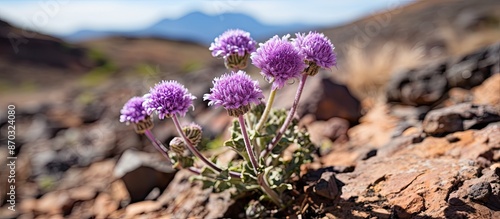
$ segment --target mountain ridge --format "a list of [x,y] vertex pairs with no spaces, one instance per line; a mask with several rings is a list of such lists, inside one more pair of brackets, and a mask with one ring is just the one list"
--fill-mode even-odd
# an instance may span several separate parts
[[253,38],[260,41],[271,37],[277,34],[291,33],[301,31],[306,31],[321,27],[319,26],[296,23],[284,25],[274,25],[264,24],[249,15],[238,13],[225,13],[218,15],[210,15],[200,12],[192,12],[177,19],[163,19],[145,28],[131,31],[108,31],[86,30],[81,30],[71,34],[59,36],[67,41],[74,42],[88,41],[93,39],[114,36],[137,37],[157,37],[176,40],[188,41],[204,45],[209,45],[215,38],[228,29],[242,29],[251,33]]

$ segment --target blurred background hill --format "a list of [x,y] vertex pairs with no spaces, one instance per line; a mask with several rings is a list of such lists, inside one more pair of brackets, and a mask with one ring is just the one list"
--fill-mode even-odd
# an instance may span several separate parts
[[[195,96],[195,111],[188,114],[185,121],[195,121],[203,126],[206,140],[213,147],[221,142],[230,120],[222,110],[208,110],[201,97],[210,89],[212,80],[226,71],[222,60],[213,58],[207,48],[212,40],[228,28],[238,28],[248,31],[261,44],[271,36],[312,31],[322,32],[333,41],[338,58],[338,66],[309,79],[298,114],[318,147],[318,158],[312,168],[335,166],[337,173],[348,174],[374,158],[388,159],[399,150],[411,150],[402,146],[413,147],[425,139],[445,149],[429,150],[427,157],[415,160],[415,165],[431,158],[441,158],[456,139],[447,140],[423,132],[423,119],[428,112],[464,102],[484,101],[498,107],[498,73],[500,69],[500,2],[495,0],[461,1],[453,0],[421,1],[364,1],[342,2],[312,1],[306,4],[299,1],[256,1],[193,1],[188,4],[205,5],[205,10],[191,5],[189,10],[178,5],[158,5],[160,1],[152,1],[150,6],[129,1],[119,4],[114,1],[4,1],[0,2],[0,162],[5,162],[6,105],[16,103],[18,132],[17,141],[19,200],[20,211],[13,213],[1,207],[0,217],[71,216],[77,218],[133,217],[139,214],[155,217],[168,213],[180,218],[229,214],[229,201],[215,204],[221,208],[206,207],[210,196],[191,183],[185,188],[178,185],[187,183],[185,174],[172,175],[153,165],[155,177],[149,180],[136,176],[129,178],[112,174],[125,151],[145,152],[143,160],[158,160],[159,155],[145,138],[133,132],[133,128],[118,122],[119,110],[130,97],[144,94],[156,83],[162,80],[177,80],[186,85]],[[391,197],[371,203],[369,198],[359,201],[359,217],[376,216],[384,219],[394,214],[386,209],[394,209],[404,216],[422,214],[443,218],[445,210],[434,211],[432,205],[448,198],[450,194],[421,196],[425,207],[393,206],[401,201]],[[459,142],[465,149],[439,161],[437,166],[456,165],[458,158],[480,154],[482,168],[499,161],[496,141],[492,136],[490,140]],[[480,139],[499,128],[478,129],[488,126],[487,121],[496,121],[495,113],[491,113],[491,120],[467,121],[479,130],[457,132],[457,136],[475,136]],[[176,135],[172,125],[156,120],[154,132],[161,141],[167,143]],[[289,108],[297,85],[296,81],[279,92],[275,106]],[[177,208],[170,197],[179,195],[202,197],[198,199],[185,198],[199,210]],[[258,73],[258,69],[249,64],[247,70],[267,91],[269,87]],[[141,179],[137,186],[147,188],[139,195],[123,184],[134,179]],[[365,178],[352,178],[345,186],[357,186],[356,182],[373,182]],[[497,208],[472,205],[477,213]],[[145,202],[131,203],[134,195],[147,197]],[[352,207],[352,198],[345,198],[346,210]],[[401,189],[404,198],[417,192]],[[487,88],[475,88],[491,77]],[[0,194],[0,205],[6,201],[3,190]],[[453,174],[442,177],[451,180],[457,180]],[[348,213],[336,216],[342,218],[354,217]],[[397,178],[385,185],[397,185]],[[450,191],[464,181],[456,181]],[[174,189],[165,189],[171,181]],[[348,195],[361,196],[353,190]],[[366,172],[377,172],[377,166]],[[2,169],[0,181],[7,172]],[[152,188],[161,188],[159,192],[153,192]],[[5,189],[3,179],[0,184]]]
[[221,33],[229,29],[242,28],[251,33],[253,38],[259,41],[263,41],[275,35],[281,35],[314,28],[314,25],[298,24],[276,25],[267,25],[259,22],[250,16],[244,14],[230,13],[225,13],[217,15],[209,15],[199,12],[194,12],[177,19],[164,19],[144,29],[125,32],[121,31],[109,32],[86,30],[79,31],[70,35],[60,36],[64,39],[70,41],[81,41],[109,36],[144,37],[158,37],[175,40],[187,41],[200,44],[206,46],[210,44]]

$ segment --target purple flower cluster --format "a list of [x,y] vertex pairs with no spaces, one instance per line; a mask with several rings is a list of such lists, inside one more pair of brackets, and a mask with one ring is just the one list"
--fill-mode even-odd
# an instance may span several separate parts
[[234,110],[243,108],[247,107],[252,103],[256,104],[260,103],[260,99],[264,98],[262,91],[257,81],[253,81],[247,73],[243,71],[239,71],[237,72],[232,72],[228,74],[227,73],[223,75],[219,78],[215,78],[213,82],[214,87],[210,89],[210,94],[204,94],[204,100],[210,100],[209,105],[219,106],[223,106],[226,110]]
[[144,98],[142,97],[133,97],[128,101],[127,101],[123,107],[120,112],[121,113],[120,118],[120,122],[126,122],[127,124],[131,123],[135,123],[136,124],[144,120],[145,120],[148,115],[145,110],[143,106]]
[[144,106],[148,115],[152,114],[155,110],[156,111],[160,119],[169,118],[176,114],[184,116],[188,110],[188,108],[193,106],[193,102],[192,100],[196,99],[184,86],[175,81],[162,81],[150,89],[150,93],[145,96]]
[[231,55],[236,54],[242,57],[255,51],[256,47],[256,42],[250,37],[250,33],[238,29],[233,30],[228,30],[218,37],[215,40],[211,45],[209,49],[212,53],[212,56],[217,57],[222,57],[226,59]]
[[256,52],[252,53],[251,58],[252,61],[255,66],[261,69],[261,74],[268,80],[273,82],[272,89],[281,89],[289,79],[295,78],[299,77],[306,66],[304,62],[304,57],[296,47],[295,48],[289,40],[289,34],[281,38],[275,36],[263,44],[260,44],[260,48],[258,48]]
[[329,68],[336,65],[336,56],[334,52],[334,46],[330,41],[324,34],[320,33],[313,32],[309,32],[307,35],[299,33],[296,34],[296,38],[293,42],[294,46],[297,47],[304,56],[306,61],[314,62],[317,66],[325,68]]

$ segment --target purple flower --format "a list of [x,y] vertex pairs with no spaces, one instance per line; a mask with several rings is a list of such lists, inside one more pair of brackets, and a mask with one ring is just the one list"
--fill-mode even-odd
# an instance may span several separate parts
[[246,53],[250,54],[255,51],[256,42],[250,37],[250,33],[238,29],[233,30],[228,30],[214,40],[216,41],[211,44],[209,49],[214,57],[222,57],[225,59],[227,59],[229,55],[236,54],[240,56],[245,56]]
[[254,65],[261,69],[261,74],[267,79],[265,80],[273,81],[272,89],[279,89],[283,87],[286,82],[290,79],[299,77],[306,66],[303,57],[299,51],[288,41],[289,35],[287,35],[280,39],[278,36],[275,36],[263,44],[260,44],[260,48],[256,52],[252,53],[251,58]]
[[156,111],[160,119],[168,118],[172,117],[176,113],[184,117],[189,107],[193,106],[192,100],[196,99],[184,86],[175,81],[162,81],[151,88],[149,94],[145,95],[145,100],[143,105],[149,115]]
[[260,99],[264,98],[262,91],[257,81],[253,81],[244,71],[238,71],[224,74],[219,78],[215,78],[213,82],[214,87],[210,89],[211,94],[205,94],[203,98],[206,100],[210,100],[208,105],[223,106],[231,116],[238,116],[245,113],[249,110],[251,102],[256,104],[260,103]]
[[144,98],[142,97],[132,97],[131,99],[127,101],[123,107],[120,112],[121,113],[120,118],[120,122],[126,122],[127,124],[131,123],[135,123],[135,124],[139,123],[147,118],[148,116],[143,106]]
[[298,48],[305,57],[305,61],[314,62],[317,66],[325,68],[329,68],[336,65],[336,56],[334,52],[334,47],[330,40],[322,33],[313,32],[309,32],[307,35],[299,33],[296,34],[296,38],[293,42],[294,46]]

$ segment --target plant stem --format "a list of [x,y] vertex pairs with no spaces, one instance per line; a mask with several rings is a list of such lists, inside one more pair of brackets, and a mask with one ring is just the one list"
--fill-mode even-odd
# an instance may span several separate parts
[[246,150],[248,154],[253,168],[256,175],[258,174],[258,169],[257,171],[258,165],[258,163],[253,149],[250,143],[248,135],[246,128],[245,121],[242,114],[238,118],[242,134],[243,134],[245,145]]
[[144,133],[148,138],[154,146],[167,160],[170,166],[171,164],[172,166],[172,162],[168,154],[168,150],[158,139],[154,137],[153,133],[149,130],[146,130]]
[[261,153],[261,157],[265,158],[274,148],[278,143],[288,128],[289,125],[293,119],[296,110],[305,84],[308,76],[307,74],[303,74],[299,84],[299,86],[296,93],[292,107],[290,110],[284,123],[277,134],[267,146],[263,152]]
[[[197,148],[193,146],[192,142],[188,139],[182,130],[182,129],[178,120],[177,115],[173,115],[172,118],[173,121],[179,135],[181,136],[189,150],[197,157],[201,160],[208,166],[212,169],[217,172],[222,172],[223,170],[214,163],[206,158]],[[229,174],[232,177],[241,178],[241,174],[236,172],[230,171]]]
[[258,133],[260,130],[264,125],[267,119],[273,104],[277,91],[277,89],[276,88],[271,90],[265,109],[259,121],[254,130]]
[[[146,129],[145,134],[151,142],[152,142],[156,149],[160,151],[162,155],[166,158],[170,165],[171,164],[172,164],[171,160],[168,154],[168,150],[158,139],[154,137],[153,133],[149,130],[147,130]],[[192,173],[199,175],[201,175],[201,170],[197,169],[199,168],[192,167],[188,167],[190,168],[185,168]]]
[[193,167],[188,167],[190,168],[185,168],[192,173],[199,175],[201,175],[201,170],[197,168]]
[[258,175],[258,182],[262,189],[269,197],[275,204],[281,208],[283,207],[283,204],[279,196],[275,191],[271,189],[267,181],[267,177],[265,173],[262,173]]

